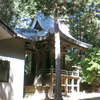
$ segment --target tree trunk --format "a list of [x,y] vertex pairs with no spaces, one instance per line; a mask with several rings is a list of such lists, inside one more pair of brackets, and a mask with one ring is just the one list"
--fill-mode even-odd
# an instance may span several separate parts
[[62,100],[61,86],[61,69],[60,58],[61,60],[60,55],[61,57],[60,52],[60,35],[58,26],[57,15],[57,1],[59,0],[54,0],[54,22],[55,36],[55,60],[56,74],[56,83],[55,96],[55,100]]

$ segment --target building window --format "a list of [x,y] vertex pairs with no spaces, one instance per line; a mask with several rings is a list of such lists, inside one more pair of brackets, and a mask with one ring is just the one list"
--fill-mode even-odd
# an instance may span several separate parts
[[10,63],[11,62],[7,61],[0,60],[0,82],[8,82],[9,80],[9,71]]

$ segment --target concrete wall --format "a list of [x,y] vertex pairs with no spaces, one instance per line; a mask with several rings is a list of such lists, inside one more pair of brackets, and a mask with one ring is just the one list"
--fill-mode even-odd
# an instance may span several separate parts
[[11,38],[13,39],[10,39],[0,40],[0,55],[7,56],[7,57],[11,57],[15,58],[22,59],[24,60],[24,56],[25,52],[24,53],[25,47],[24,41],[17,39]]
[[9,76],[10,74],[9,81],[10,82],[0,82],[0,100],[21,100],[23,97],[23,92],[24,76],[24,62],[25,46],[25,42],[21,40],[15,39],[8,39],[6,40],[1,40],[0,43],[0,59],[10,61],[10,71]]

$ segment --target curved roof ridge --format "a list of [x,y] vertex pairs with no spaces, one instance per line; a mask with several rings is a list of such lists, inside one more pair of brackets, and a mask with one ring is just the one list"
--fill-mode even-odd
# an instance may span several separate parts
[[31,29],[35,28],[35,26],[37,22],[38,21],[43,30],[49,30],[53,28],[54,28],[54,22],[53,18],[52,18],[49,16],[43,16],[45,15],[39,12],[35,18],[31,27]]
[[[37,15],[36,15],[30,30],[34,29],[32,30],[34,30],[37,23],[37,21],[43,30],[36,32],[35,31],[32,33],[28,32],[28,31],[27,29],[25,33],[24,30],[22,33],[31,39],[35,40],[36,41],[41,41],[46,39],[51,35],[49,34],[54,34],[54,19],[49,16],[43,16],[45,15],[39,12],[38,13]],[[74,46],[79,47],[87,49],[93,46],[91,45],[76,39],[69,33],[69,27],[63,23],[62,23],[58,20],[60,35],[64,40],[65,40],[73,45],[76,45]]]

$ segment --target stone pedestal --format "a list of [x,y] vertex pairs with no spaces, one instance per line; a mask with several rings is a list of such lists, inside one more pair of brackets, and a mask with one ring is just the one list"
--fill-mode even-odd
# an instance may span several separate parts
[[50,88],[50,86],[43,86],[43,89],[45,92],[46,97],[45,95],[46,98],[43,100],[50,100],[48,97],[48,92]]
[[42,85],[37,85],[37,89],[39,93],[42,93],[42,89],[43,89]]

